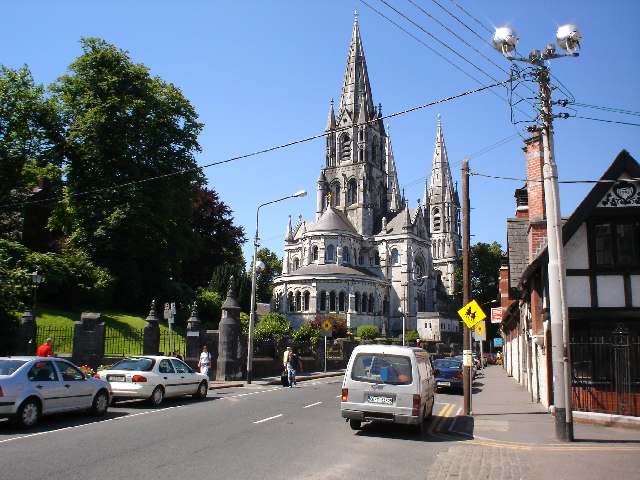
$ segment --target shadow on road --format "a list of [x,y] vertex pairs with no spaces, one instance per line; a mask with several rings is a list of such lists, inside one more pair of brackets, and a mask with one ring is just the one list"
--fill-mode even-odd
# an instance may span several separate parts
[[207,403],[223,398],[220,396],[209,395],[203,399],[198,399],[190,397],[185,397],[165,399],[161,405],[155,408],[150,405],[147,400],[142,399],[128,400],[122,400],[118,401],[109,408],[118,410],[118,409],[153,410],[165,408]]
[[473,417],[458,417],[458,422],[464,418],[465,422],[465,428],[455,427],[462,435],[448,436],[439,435],[439,430],[447,431],[443,427],[454,418],[450,417],[443,417],[434,415],[426,424],[424,433],[415,433],[409,426],[389,423],[381,423],[375,422],[363,424],[362,430],[356,432],[356,436],[387,438],[430,443],[451,442],[461,442],[472,440],[472,436],[466,437],[466,431],[473,432]]

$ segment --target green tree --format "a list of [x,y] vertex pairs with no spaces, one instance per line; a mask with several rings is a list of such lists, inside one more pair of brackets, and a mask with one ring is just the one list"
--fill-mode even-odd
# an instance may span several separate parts
[[265,264],[265,269],[257,276],[256,293],[256,298],[258,302],[270,303],[273,289],[273,280],[282,273],[282,262],[276,253],[265,247],[263,247],[257,251],[257,258]]
[[[193,155],[200,150],[198,136],[202,128],[195,110],[177,87],[149,74],[147,67],[132,61],[128,53],[100,39],[87,38],[81,40],[82,53],[52,87],[66,125],[66,198],[59,216],[60,224],[66,226],[70,242],[88,253],[98,265],[108,268],[115,278],[115,298],[124,306],[141,306],[167,289],[169,276],[178,281],[183,277],[183,262],[193,244],[192,219],[195,192],[204,180]],[[140,182],[148,177],[161,177],[154,182]],[[127,184],[121,188],[112,188],[117,184]],[[87,191],[98,191],[88,195],[83,195]]]
[[[0,205],[22,204],[27,201],[37,200],[59,193],[61,186],[61,167],[63,155],[62,125],[56,103],[46,96],[44,88],[35,84],[30,71],[26,66],[15,70],[0,65]],[[27,207],[16,206],[0,208],[0,238],[20,240],[32,248],[39,250],[47,249],[54,240],[46,228],[51,211],[51,203],[31,205]]]

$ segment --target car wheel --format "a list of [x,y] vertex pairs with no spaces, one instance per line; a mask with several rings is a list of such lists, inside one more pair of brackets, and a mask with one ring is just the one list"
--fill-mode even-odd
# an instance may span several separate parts
[[91,410],[91,414],[95,416],[104,416],[107,412],[109,404],[109,399],[108,394],[104,391],[99,391],[94,398]]
[[156,407],[160,406],[163,401],[164,397],[164,391],[162,387],[161,386],[157,386],[153,391],[150,397],[149,396],[149,400],[152,406]]
[[208,386],[206,381],[204,381],[199,384],[197,391],[193,396],[199,399],[205,399],[207,396],[208,390]]
[[30,428],[36,425],[40,418],[41,414],[41,410],[40,403],[36,400],[31,398],[24,401],[17,411],[16,422],[20,427],[25,428]]
[[349,425],[352,430],[359,430],[362,428],[361,423],[361,421],[352,419],[349,420]]

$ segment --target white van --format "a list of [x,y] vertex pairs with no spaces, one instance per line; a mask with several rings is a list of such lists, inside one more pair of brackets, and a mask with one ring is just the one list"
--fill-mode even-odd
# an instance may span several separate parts
[[419,348],[383,345],[360,345],[355,348],[348,363],[342,386],[341,401],[341,416],[348,420],[351,428],[357,430],[361,428],[362,422],[390,422],[411,425],[419,432],[423,432],[425,420],[432,415],[435,398],[435,381],[427,351]]

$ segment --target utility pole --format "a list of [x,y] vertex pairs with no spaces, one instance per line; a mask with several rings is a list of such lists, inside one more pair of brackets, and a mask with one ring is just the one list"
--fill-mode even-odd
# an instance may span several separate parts
[[539,86],[540,110],[539,114],[544,156],[543,174],[547,232],[549,301],[551,332],[551,353],[553,369],[553,382],[555,417],[555,429],[557,440],[570,441],[574,440],[571,400],[570,332],[566,296],[566,275],[563,244],[557,168],[554,157],[552,100],[548,62],[553,59],[579,56],[578,52],[582,36],[577,27],[571,23],[559,27],[556,33],[557,45],[568,53],[559,54],[553,44],[548,44],[544,51],[533,50],[527,58],[514,56],[518,39],[516,32],[510,27],[501,27],[496,29],[493,39],[493,44],[508,60],[526,63],[533,66],[533,75]]
[[[463,277],[463,305],[466,305],[470,300],[470,260],[469,256],[470,250],[469,187],[469,162],[466,157],[462,162],[462,215],[463,219],[462,223]],[[471,365],[467,362],[471,355],[471,339],[472,331],[462,321],[463,337],[463,360],[464,358],[463,375],[464,411],[466,415],[472,415],[472,378]]]

